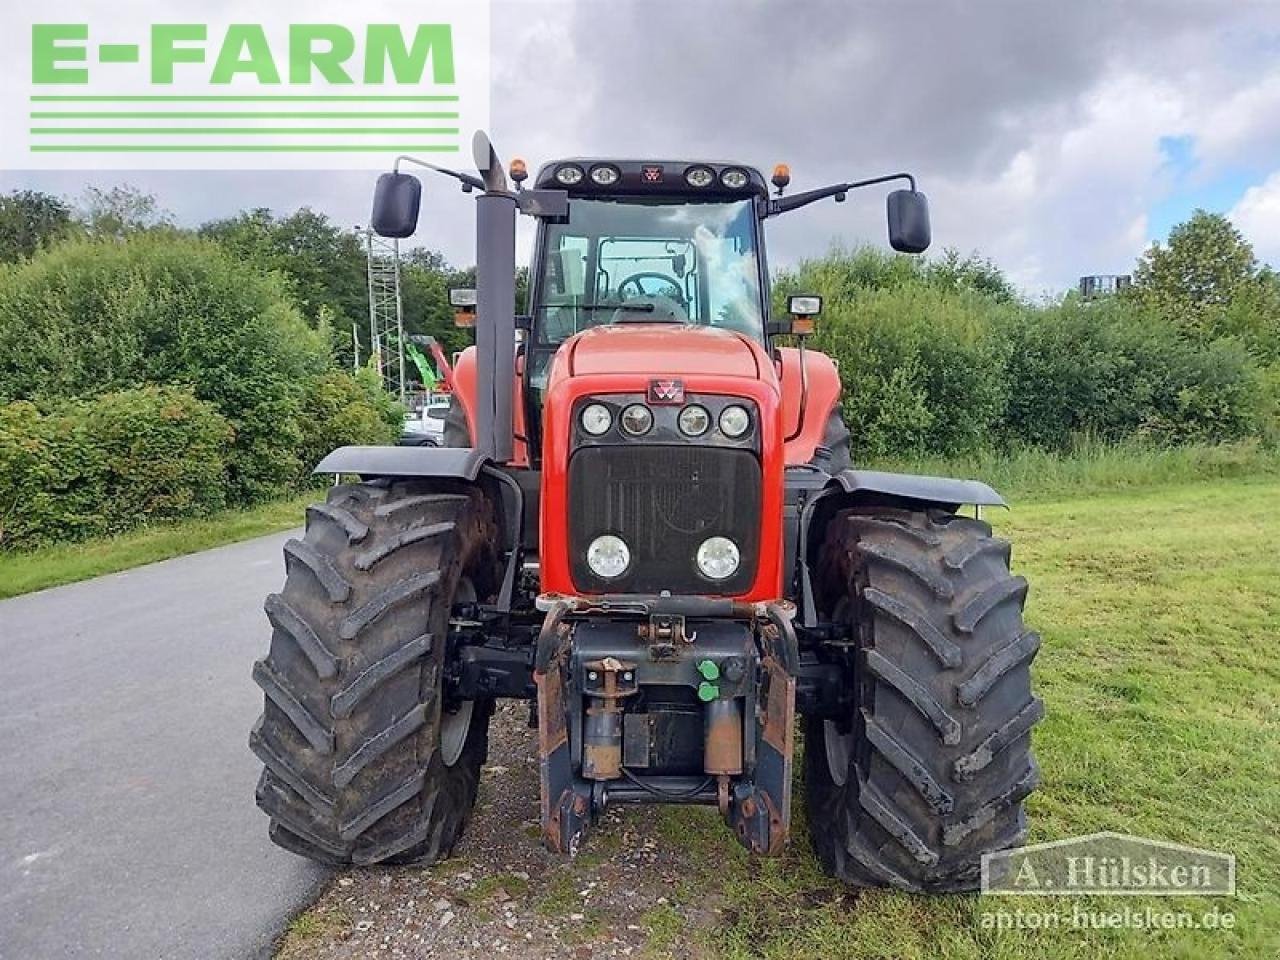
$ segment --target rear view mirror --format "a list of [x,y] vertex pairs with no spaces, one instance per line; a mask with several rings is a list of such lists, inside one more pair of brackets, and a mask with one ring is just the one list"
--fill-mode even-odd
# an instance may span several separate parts
[[905,253],[921,253],[929,248],[931,241],[931,230],[927,197],[921,192],[903,189],[890,193],[887,200],[889,242],[893,249]]
[[386,173],[379,177],[376,186],[370,223],[373,230],[380,236],[397,239],[408,238],[415,232],[419,216],[422,189],[420,181],[411,175],[398,173]]

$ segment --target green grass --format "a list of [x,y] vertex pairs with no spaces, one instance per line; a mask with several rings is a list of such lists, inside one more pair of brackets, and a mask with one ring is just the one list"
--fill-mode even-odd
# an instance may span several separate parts
[[[1010,958],[1271,958],[1280,956],[1280,549],[1280,477],[1263,476],[1041,499],[1009,513],[991,512],[999,533],[1014,540],[1014,568],[1033,584],[1026,619],[1044,636],[1034,678],[1049,713],[1034,737],[1043,786],[1028,802],[1032,843],[1112,830],[1234,853],[1238,862],[1238,898],[1116,898],[926,897],[887,891],[850,892],[823,877],[809,851],[799,784],[796,797],[796,834],[789,854],[777,861],[754,861],[735,848],[713,811],[675,807],[663,811],[663,834],[677,836],[692,850],[688,897],[720,896],[721,921],[692,935],[709,955],[824,960],[843,958]],[[1068,919],[1075,902],[1092,909],[1229,910],[1235,914],[1234,931],[1072,929],[1004,931],[984,928],[984,915],[997,911],[1059,911]]]
[[222,513],[206,518],[150,526],[114,537],[48,547],[21,553],[0,553],[0,599],[70,583],[299,526],[302,522],[305,505],[317,498],[312,492],[296,498],[278,501],[245,510]]
[[1136,442],[1106,444],[1082,438],[1070,453],[1062,454],[1027,448],[962,458],[895,461],[874,464],[880,469],[977,479],[991,484],[1012,502],[1061,499],[1072,494],[1091,496],[1103,491],[1137,490],[1196,481],[1269,476],[1280,478],[1280,449],[1251,440],[1228,444],[1168,447]]
[[349,933],[354,922],[345,909],[338,907],[308,910],[292,920],[281,939],[279,947],[275,954],[276,960],[304,960],[315,955],[315,948],[322,943],[339,940]]

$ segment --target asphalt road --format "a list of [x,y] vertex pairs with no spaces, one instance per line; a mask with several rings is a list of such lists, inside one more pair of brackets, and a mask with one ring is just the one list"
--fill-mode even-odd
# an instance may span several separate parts
[[259,766],[247,747],[247,734],[261,707],[261,693],[249,679],[252,661],[265,652],[268,632],[261,600],[283,581],[282,534],[201,553],[74,585],[0,602],[0,958],[7,960],[76,957],[241,959],[265,954],[292,914],[316,896],[328,873],[272,845],[252,797]]

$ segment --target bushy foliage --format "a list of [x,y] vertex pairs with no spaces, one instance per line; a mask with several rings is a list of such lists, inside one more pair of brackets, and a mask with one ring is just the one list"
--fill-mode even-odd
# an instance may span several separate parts
[[1242,345],[1229,339],[1200,343],[1188,340],[1156,313],[1119,299],[1085,303],[1071,296],[1060,304],[1029,312],[1007,326],[1009,403],[1002,430],[1006,440],[1059,450],[1067,449],[1075,436],[1088,435],[1110,442],[1137,435],[1166,443],[1213,442],[1240,438],[1259,430],[1262,396],[1259,374]]
[[325,456],[337,447],[350,444],[387,444],[395,442],[403,429],[403,408],[388,395],[376,373],[366,368],[354,375],[332,370],[309,381],[303,403],[304,414],[300,419],[301,436],[298,453],[304,477]]
[[82,397],[155,383],[184,385],[227,418],[236,434],[228,454],[229,500],[247,503],[276,495],[300,470],[298,414],[306,381],[329,367],[329,350],[324,335],[307,327],[290,301],[280,279],[247,267],[217,244],[172,234],[140,234],[121,242],[71,241],[22,264],[0,268],[0,400]]
[[869,290],[845,300],[830,299],[813,345],[838,360],[844,395],[844,416],[854,438],[855,450],[865,456],[932,452],[951,455],[973,451],[984,444],[1001,416],[1006,404],[1004,369],[1007,349],[990,320],[991,311],[1004,309],[971,293],[953,294],[925,285],[907,285],[894,289]]
[[196,399],[189,390],[169,387],[150,387],[102,394],[90,400],[65,400],[40,407],[26,400],[0,405],[0,549],[21,549],[52,542],[120,532],[150,520],[206,514],[227,505],[227,465],[225,457],[234,437],[230,424],[209,404]]
[[[1216,333],[1186,322],[1187,311],[1167,311],[1162,302],[1136,295],[1086,303],[1071,294],[1058,303],[1037,306],[1018,301],[1007,281],[989,262],[946,254],[938,262],[865,249],[834,252],[779,279],[775,310],[783,310],[783,298],[794,291],[824,295],[824,313],[813,346],[829,353],[839,364],[854,455],[865,458],[973,455],[985,449],[1013,445],[1065,451],[1085,435],[1109,442],[1134,437],[1161,443],[1214,442],[1267,434],[1273,429],[1280,377],[1264,365],[1268,350],[1277,351],[1276,314],[1258,305],[1267,288],[1256,278],[1235,288],[1234,295],[1220,299]],[[1222,317],[1235,317],[1236,335],[1229,336]]]

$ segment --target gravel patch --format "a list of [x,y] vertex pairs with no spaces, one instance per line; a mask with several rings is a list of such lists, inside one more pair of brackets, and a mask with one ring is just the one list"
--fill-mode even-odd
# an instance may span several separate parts
[[[382,957],[543,958],[701,957],[697,933],[715,925],[721,912],[714,892],[695,890],[698,854],[679,842],[683,823],[719,820],[715,810],[634,806],[611,809],[589,835],[574,861],[547,852],[540,842],[536,731],[528,729],[528,707],[521,702],[501,702],[491,723],[489,757],[482,778],[478,803],[468,830],[450,859],[433,867],[367,868],[341,872],[313,908],[293,922],[278,955],[285,960]],[[736,844],[726,829],[721,838],[727,855]]]

